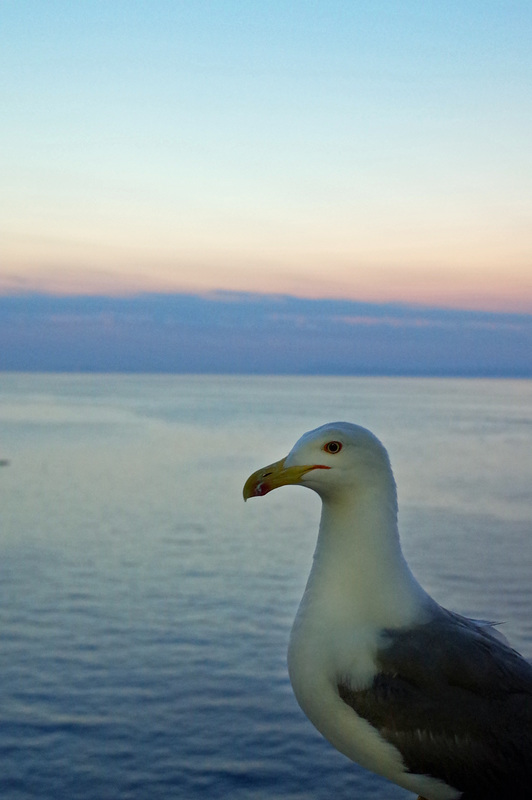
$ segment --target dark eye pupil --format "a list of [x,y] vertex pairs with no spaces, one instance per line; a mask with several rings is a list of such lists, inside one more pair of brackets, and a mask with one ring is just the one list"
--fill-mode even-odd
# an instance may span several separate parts
[[341,448],[341,444],[338,442],[333,441],[333,442],[328,443],[326,447],[327,451],[331,453],[338,453]]

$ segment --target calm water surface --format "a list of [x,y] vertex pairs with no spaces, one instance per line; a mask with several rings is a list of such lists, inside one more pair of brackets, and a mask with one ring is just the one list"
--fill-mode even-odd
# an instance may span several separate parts
[[0,652],[0,795],[7,800],[34,798],[81,800],[198,800],[204,798],[311,800],[362,798],[397,800],[413,796],[354,766],[322,740],[297,707],[288,682],[285,659],[288,634],[310,565],[319,515],[318,497],[292,486],[244,505],[241,498],[242,483],[251,471],[284,455],[304,430],[342,418],[370,427],[388,447],[398,483],[403,547],[416,575],[440,603],[467,614],[506,622],[503,631],[526,656],[532,657],[532,382],[419,379],[54,376],[0,375],[0,457],[11,462],[0,469],[0,578],[2,633]]

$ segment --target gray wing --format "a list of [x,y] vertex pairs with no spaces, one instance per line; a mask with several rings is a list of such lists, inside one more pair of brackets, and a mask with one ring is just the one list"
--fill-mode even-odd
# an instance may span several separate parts
[[377,655],[379,671],[370,688],[362,691],[352,690],[347,677],[338,681],[338,690],[342,700],[378,729],[383,737],[398,748],[410,772],[431,775],[464,792],[461,800],[529,799],[532,795],[532,666],[520,655],[493,635],[488,625],[472,621],[441,609],[441,613],[428,623],[408,629],[383,631],[383,644]]

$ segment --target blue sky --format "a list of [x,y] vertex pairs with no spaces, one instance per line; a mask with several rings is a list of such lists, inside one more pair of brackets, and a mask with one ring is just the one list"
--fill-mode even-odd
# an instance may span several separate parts
[[[4,0],[0,5],[0,66],[3,76],[0,140],[0,284],[1,368],[174,369],[193,371],[395,371],[530,374],[530,319],[532,315],[532,49],[532,6],[529,2],[328,0],[258,3],[254,0],[150,0]],[[167,297],[166,322],[156,314]],[[56,311],[45,313],[45,295]]]
[[225,290],[513,311],[532,311],[531,109],[532,61],[532,6],[527,2],[322,1],[306,2],[89,0],[4,0],[0,6],[0,64],[4,78],[0,159],[1,238],[0,291],[119,294],[142,291],[195,292]]

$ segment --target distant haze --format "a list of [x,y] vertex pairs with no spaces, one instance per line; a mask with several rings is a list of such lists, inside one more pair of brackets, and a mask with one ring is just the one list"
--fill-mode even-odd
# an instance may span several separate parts
[[345,300],[306,299],[290,296],[237,293],[218,293],[209,295],[148,293],[124,298],[97,296],[61,296],[25,294],[0,297],[0,370],[25,371],[93,371],[193,373],[455,375],[532,377],[532,314],[462,311],[410,305],[364,303]]

